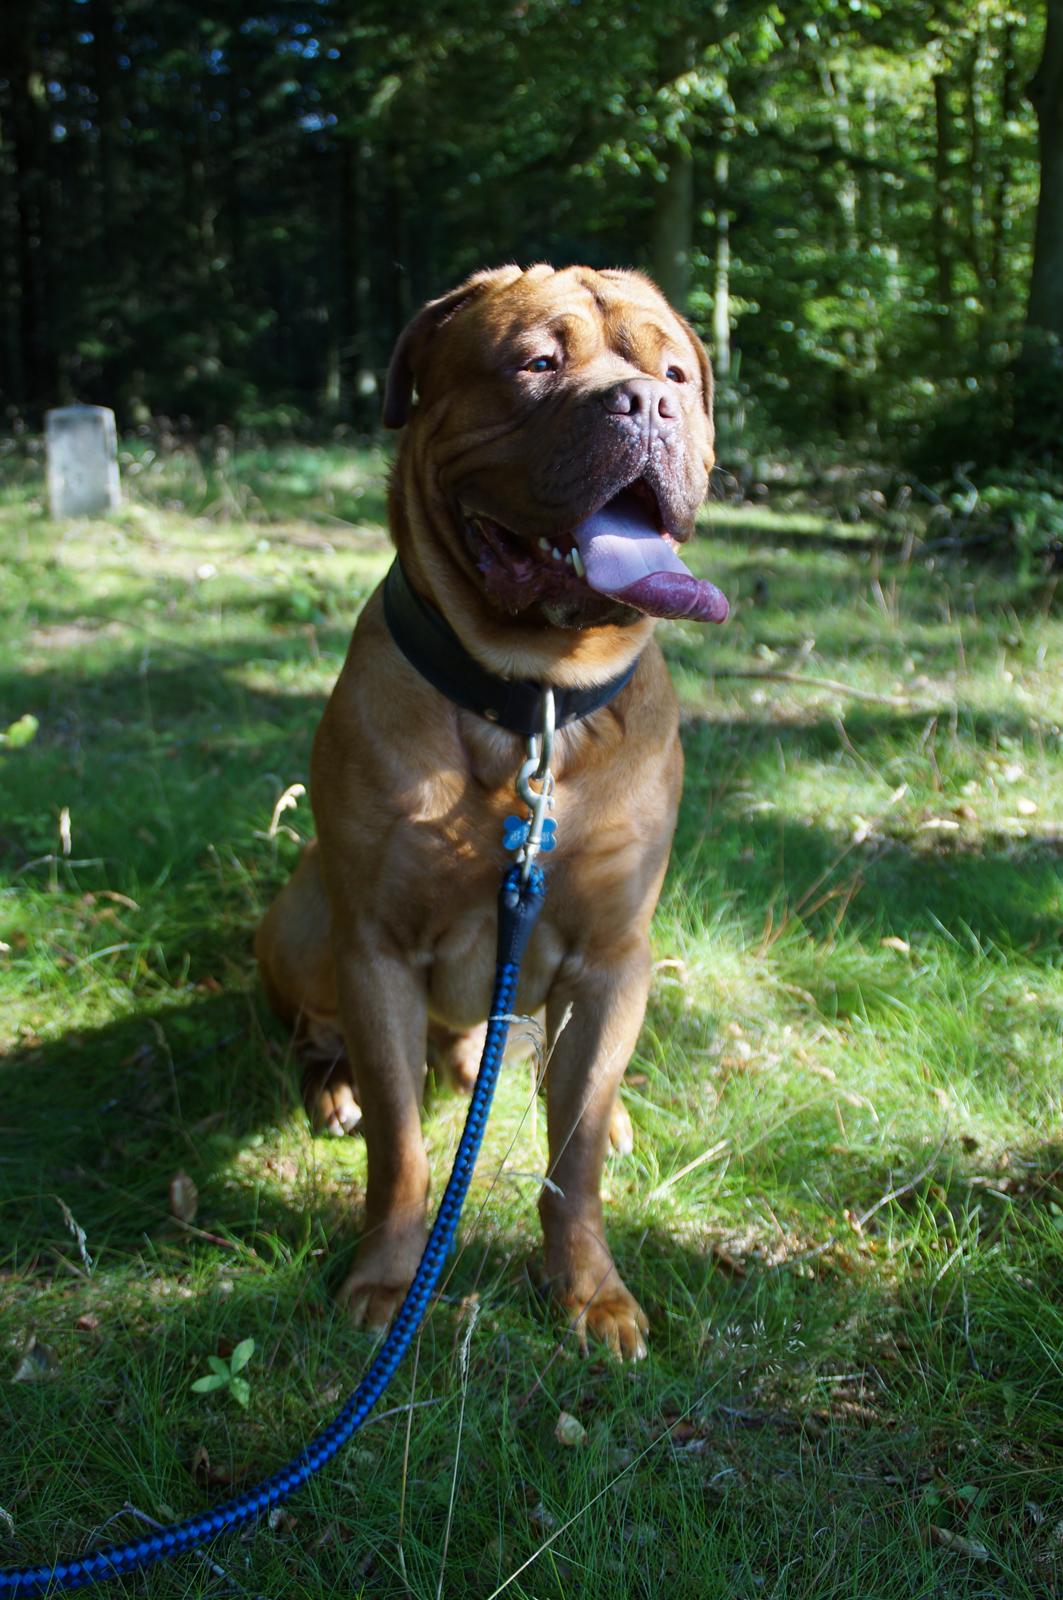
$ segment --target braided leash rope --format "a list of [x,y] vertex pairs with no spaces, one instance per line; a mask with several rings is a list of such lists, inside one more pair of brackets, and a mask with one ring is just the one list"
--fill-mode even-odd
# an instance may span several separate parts
[[282,1469],[228,1502],[145,1537],[51,1565],[0,1569],[0,1596],[31,1597],[68,1591],[141,1569],[197,1547],[226,1532],[253,1521],[286,1500],[336,1455],[362,1424],[389,1383],[421,1323],[454,1240],[482,1141],[503,1057],[523,954],[545,897],[544,874],[527,859],[506,871],[500,889],[496,972],[484,1049],[451,1173],[413,1281],[396,1316],[364,1378],[330,1424]]

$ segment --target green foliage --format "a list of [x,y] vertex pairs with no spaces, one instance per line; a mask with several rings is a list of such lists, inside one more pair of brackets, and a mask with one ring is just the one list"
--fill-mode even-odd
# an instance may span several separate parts
[[1053,565],[1063,564],[1063,478],[1048,473],[1028,470],[1024,472],[997,471],[982,475],[979,480],[979,513],[992,527],[1001,529],[1008,548],[1014,552],[1021,582],[1039,578]]
[[247,1338],[239,1342],[227,1360],[214,1354],[207,1356],[207,1363],[211,1370],[208,1374],[192,1382],[191,1387],[193,1392],[202,1394],[215,1393],[225,1389],[245,1410],[250,1402],[251,1392],[249,1381],[240,1375],[249,1363],[255,1351],[255,1339]]
[[925,413],[909,415],[894,428],[891,441],[901,456],[919,475],[933,482],[947,481],[958,468],[966,473],[981,467],[997,465],[1008,450],[1010,402],[1006,386],[1000,378],[971,378],[964,384],[941,384],[935,392],[928,384],[924,396]]
[[[1023,330],[1039,175],[1035,120],[1024,92],[1042,45],[1041,13],[999,0],[950,0],[931,9],[829,0],[624,7],[611,0],[528,0],[519,6],[367,3],[196,7],[179,0],[82,6],[46,0],[10,11],[10,70],[0,82],[0,328],[0,389],[15,416],[73,396],[115,405],[125,425],[162,415],[193,433],[218,423],[276,433],[342,419],[373,427],[382,372],[398,329],[419,302],[477,267],[504,259],[634,263],[658,274],[689,307],[723,368],[741,363],[743,422],[790,437],[878,444],[914,430],[974,378],[981,389],[1012,368]],[[1058,447],[1063,397],[1044,389],[1020,398],[1016,429],[1000,436],[1038,457]],[[958,464],[944,419],[937,468],[944,477]],[[738,449],[734,414],[724,417],[724,447]]]
[[1063,329],[1058,336],[1038,329],[1029,329],[1026,334],[1021,354],[1014,373],[1013,450],[1036,465],[1061,462],[1061,440],[1063,417]]
[[0,731],[0,748],[5,746],[12,749],[20,748],[32,742],[39,730],[39,720],[33,714],[27,713],[14,721],[5,731]]

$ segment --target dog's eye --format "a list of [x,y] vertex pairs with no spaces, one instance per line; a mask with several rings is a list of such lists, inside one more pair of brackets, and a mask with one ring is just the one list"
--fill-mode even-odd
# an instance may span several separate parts
[[524,364],[522,370],[531,373],[541,373],[557,369],[557,362],[554,356],[542,355],[534,358]]
[[667,368],[665,376],[669,380],[676,383],[682,383],[686,381],[684,372],[676,366],[672,365]]

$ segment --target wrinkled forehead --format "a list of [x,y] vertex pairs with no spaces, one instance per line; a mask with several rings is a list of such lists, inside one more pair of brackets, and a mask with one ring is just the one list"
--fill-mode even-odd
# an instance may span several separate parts
[[539,277],[534,269],[510,284],[500,285],[470,310],[500,355],[519,357],[559,342],[569,356],[591,355],[604,346],[631,360],[656,361],[665,351],[681,352],[692,348],[689,335],[662,295],[647,281],[629,272],[604,273],[572,268]]

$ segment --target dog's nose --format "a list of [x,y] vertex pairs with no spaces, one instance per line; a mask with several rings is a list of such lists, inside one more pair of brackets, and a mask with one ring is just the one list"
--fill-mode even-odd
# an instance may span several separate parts
[[617,383],[604,392],[601,397],[604,408],[611,414],[637,418],[640,426],[663,431],[671,427],[680,419],[680,407],[670,385],[647,378],[630,378]]

